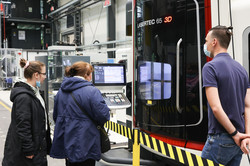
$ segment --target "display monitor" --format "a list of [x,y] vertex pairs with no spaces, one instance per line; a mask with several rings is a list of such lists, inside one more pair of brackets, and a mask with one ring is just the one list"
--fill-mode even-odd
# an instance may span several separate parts
[[126,75],[125,64],[118,64],[114,63],[110,64],[109,63],[106,63],[102,64],[95,64],[93,65],[94,69],[92,80],[94,85],[97,86],[113,86],[111,85],[117,86],[122,85],[126,85]]

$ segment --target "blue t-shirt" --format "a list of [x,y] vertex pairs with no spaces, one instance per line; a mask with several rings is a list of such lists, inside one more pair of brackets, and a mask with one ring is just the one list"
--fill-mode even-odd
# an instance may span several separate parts
[[[213,60],[205,64],[202,71],[203,81],[203,87],[217,87],[221,104],[223,109],[236,129],[240,132],[245,132],[245,121],[244,119],[245,99],[247,88],[249,88],[249,82],[248,75],[244,67],[234,60],[231,57],[228,53],[221,53],[216,55]],[[224,128],[217,120],[214,116],[210,106],[208,105],[208,133],[211,134],[226,132]]]

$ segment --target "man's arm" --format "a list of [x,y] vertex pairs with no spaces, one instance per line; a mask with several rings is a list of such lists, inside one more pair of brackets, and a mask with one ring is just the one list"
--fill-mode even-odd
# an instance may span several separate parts
[[[248,89],[247,90],[247,91],[245,99],[245,114],[244,112],[245,120],[245,132],[246,134],[250,134],[250,88]],[[241,148],[244,153],[249,153],[248,147],[249,149],[250,147],[250,138],[246,138],[248,139],[244,139],[241,143]]]
[[[212,110],[215,117],[218,121],[225,129],[229,134],[233,133],[236,129],[233,125],[228,117],[224,111],[221,104],[218,92],[218,89],[215,87],[206,87],[206,94],[208,102]],[[243,134],[239,132],[237,132],[237,134],[232,137],[237,145],[240,146],[241,144],[241,140],[249,136],[250,135]]]

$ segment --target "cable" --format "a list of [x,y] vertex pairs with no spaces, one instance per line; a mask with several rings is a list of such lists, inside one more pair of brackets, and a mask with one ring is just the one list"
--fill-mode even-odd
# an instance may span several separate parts
[[[229,0],[229,5],[230,19],[230,24],[232,28],[232,10],[231,6],[232,8],[231,4],[231,0]],[[233,59],[235,59],[235,55],[234,46],[234,38],[232,34],[232,47],[233,55]],[[232,31],[233,33],[233,28]]]
[[6,29],[5,25],[5,7],[4,5],[3,11],[3,15],[4,17],[3,17],[4,31],[4,35],[5,47],[6,45],[6,36],[5,27]]
[[249,154],[247,154],[248,160],[250,165],[250,161]]
[[217,0],[218,8],[218,25],[220,25],[220,9],[219,0]]
[[90,25],[90,20],[89,19],[90,15],[88,14],[89,15],[88,20],[88,24],[89,22],[90,29],[92,33],[92,35],[94,35],[91,24]]
[[[249,163],[250,166],[250,161],[249,154],[247,154],[248,159]],[[249,146],[247,145],[248,153],[249,151]]]
[[95,31],[93,35],[92,42],[95,38],[95,37],[97,29],[100,19],[102,13],[103,7],[101,7],[101,11],[99,15],[98,21],[96,26]]
[[[88,13],[89,17],[88,17],[88,23],[89,23],[90,29],[91,30],[93,37],[92,40],[93,44],[96,40],[95,40],[96,31],[99,24],[99,21],[100,21],[100,17],[102,13],[103,7],[101,7],[101,9],[96,27],[95,27],[95,31],[93,32],[93,30],[91,24],[90,23],[89,17],[91,16]],[[94,41],[95,40],[95,41]],[[94,42],[93,41],[94,41]]]

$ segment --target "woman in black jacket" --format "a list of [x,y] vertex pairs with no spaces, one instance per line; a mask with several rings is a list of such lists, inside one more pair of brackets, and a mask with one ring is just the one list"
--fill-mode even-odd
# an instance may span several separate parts
[[39,92],[40,83],[42,83],[46,77],[46,69],[45,64],[38,61],[32,61],[30,62],[23,59],[20,60],[20,65],[24,70],[24,76],[28,81],[23,81],[17,82],[11,92],[10,98],[13,103],[11,115],[11,121],[6,139],[4,153],[4,157],[2,162],[2,166],[47,166],[47,156],[48,146],[49,148],[51,143],[50,136],[50,130],[48,120],[48,115],[46,111],[45,103]]

